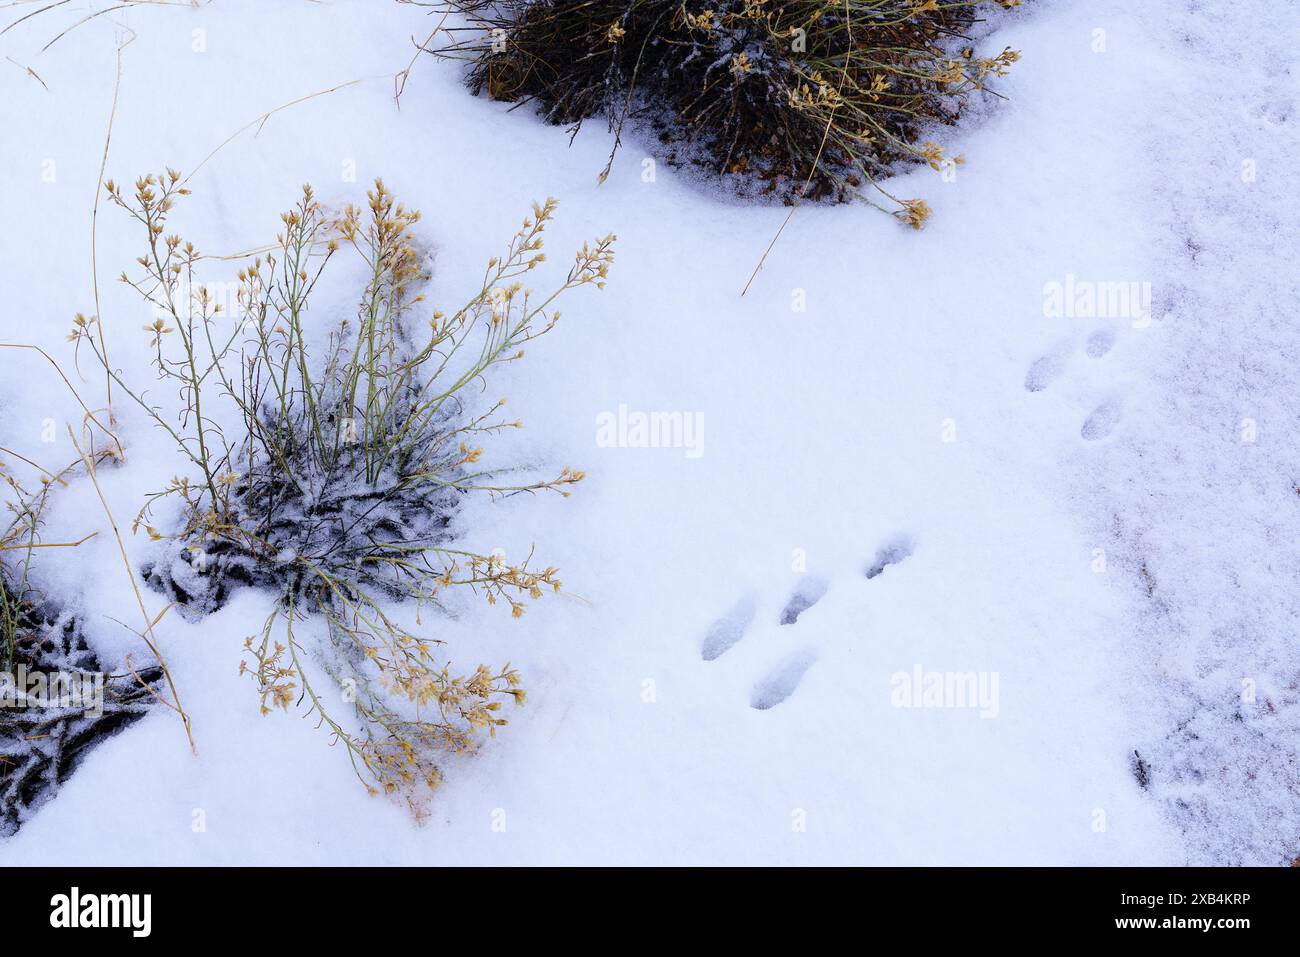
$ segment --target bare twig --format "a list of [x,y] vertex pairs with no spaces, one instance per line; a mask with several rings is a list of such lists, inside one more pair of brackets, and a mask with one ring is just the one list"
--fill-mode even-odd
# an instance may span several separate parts
[[29,344],[0,342],[0,349],[11,349],[30,350],[39,354],[51,364],[84,412],[83,422],[92,422],[112,440],[118,457],[124,457],[125,453],[120,441],[112,430],[99,421],[95,414],[85,403],[59,364],[41,347]]
[[394,77],[394,101],[400,110],[400,99],[410,74],[421,53],[427,52],[428,45],[442,28],[451,12],[450,7],[444,14],[436,27],[422,43],[416,45],[416,50],[407,66]]

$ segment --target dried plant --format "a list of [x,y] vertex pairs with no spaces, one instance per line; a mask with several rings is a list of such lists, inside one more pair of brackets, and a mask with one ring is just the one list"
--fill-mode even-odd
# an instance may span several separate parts
[[[92,536],[69,542],[46,542],[39,531],[52,495],[82,466],[82,458],[57,472],[45,469],[11,449],[0,450],[38,474],[35,480],[24,479],[16,468],[0,460],[0,481],[10,521],[0,532],[0,673],[18,706],[0,705],[0,836],[12,835],[64,783],[88,750],[146,712],[165,673],[159,664],[131,669],[125,674],[104,677],[100,662],[86,640],[81,619],[71,608],[49,599],[36,587],[33,573],[37,555],[47,549],[75,548]],[[55,681],[86,682],[102,680],[102,708],[88,711],[84,702],[30,701],[28,681],[35,677],[48,689]],[[92,456],[99,461],[116,460],[116,450],[104,449]]]
[[1008,48],[993,57],[976,56],[967,34],[982,6],[1018,6],[1017,0],[692,0],[448,0],[468,15],[470,36],[434,52],[470,61],[470,89],[504,101],[531,101],[548,122],[577,126],[592,116],[605,115],[618,144],[626,121],[633,116],[656,131],[669,161],[704,166],[742,193],[769,193],[790,202],[801,197],[844,201],[871,183],[891,213],[919,229],[930,212],[924,201],[895,198],[880,183],[902,163],[917,162],[937,168],[962,162],[925,137],[931,126],[955,123],[972,92],[985,89],[990,77],[1002,76],[1019,55]]
[[11,515],[10,523],[0,534],[0,671],[11,674],[14,668],[25,656],[24,649],[32,643],[36,608],[33,600],[34,588],[31,578],[32,563],[40,543],[39,530],[40,519],[52,490],[50,480],[42,475],[39,488],[34,491],[29,491],[4,462],[0,461],[0,479],[10,492],[4,505]]
[[[91,410],[58,362],[42,348],[31,344],[0,342],[0,350],[31,353],[45,360],[81,410],[80,436],[68,425],[68,437],[79,455],[56,473],[11,449],[0,447],[0,452],[11,456],[36,474],[36,482],[21,479],[8,464],[0,460],[0,480],[6,488],[5,509],[13,515],[9,525],[0,532],[0,662],[11,675],[16,664],[45,667],[51,662],[42,656],[64,654],[57,649],[77,647],[76,659],[95,658],[81,636],[80,622],[68,616],[58,603],[49,602],[35,592],[30,572],[37,550],[75,548],[98,534],[93,532],[74,542],[50,542],[42,540],[40,527],[52,493],[75,477],[88,478],[108,519],[142,616],[143,631],[137,632],[157,664],[129,674],[133,682],[129,694],[115,694],[114,700],[133,700],[138,690],[178,713],[192,749],[194,745],[189,718],[167,664],[160,650],[153,630],[168,609],[154,615],[146,609],[133,575],[117,525],[96,477],[101,466],[121,464],[125,450],[110,426],[100,417],[105,410]],[[55,621],[68,622],[75,633],[53,641],[42,635]],[[153,687],[157,676],[164,679],[170,700]],[[93,738],[101,733],[93,728],[87,733]]]
[[[35,475],[35,479],[25,478],[6,461],[0,459],[0,497],[3,501],[3,509],[10,517],[7,525],[0,529],[0,671],[12,673],[14,666],[21,661],[29,663],[35,639],[35,624],[42,601],[33,583],[32,570],[37,553],[45,549],[74,548],[93,537],[93,533],[77,541],[65,542],[44,542],[41,533],[43,518],[55,490],[68,484],[68,479],[84,464],[81,457],[57,471],[50,471],[13,449],[0,446],[0,453],[17,460]],[[120,453],[115,443],[92,454],[96,461],[116,460]]]
[[[482,438],[521,424],[501,414],[505,399],[480,409],[476,397],[493,367],[522,358],[524,345],[555,327],[555,298],[577,286],[602,285],[613,258],[613,236],[582,247],[564,281],[548,296],[525,290],[519,279],[543,263],[542,235],[556,208],[553,199],[535,207],[502,255],[490,260],[479,290],[458,311],[422,313],[418,288],[427,278],[413,233],[420,214],[399,204],[378,181],[366,207],[328,215],[309,188],[285,215],[274,249],[240,270],[234,309],[226,309],[196,275],[199,252],[165,229],[168,215],[186,191],[177,172],[138,179],[132,196],[110,181],[107,196],[142,225],[148,242],[139,277],[121,276],[151,306],[157,318],[148,327],[157,379],[173,385],[182,400],[174,416],[157,407],[103,359],[90,317],[77,316],[71,338],[95,354],[115,382],[169,436],[192,470],[147,497],[134,527],[171,546],[169,555],[144,569],[147,579],[194,616],[217,609],[235,584],[271,589],[277,599],[260,632],[247,639],[241,671],[255,680],[265,713],[303,699],[351,756],[361,778],[376,791],[439,781],[438,753],[463,751],[507,721],[498,715],[502,699],[525,700],[519,677],[509,666],[457,676],[436,651],[441,642],[414,634],[390,615],[387,604],[404,600],[441,606],[444,593],[460,585],[521,617],[527,601],[562,587],[555,567],[539,569],[457,547],[448,524],[461,496],[555,491],[566,497],[584,473],[567,468],[549,479],[515,485],[482,464]],[[346,251],[358,256],[367,277],[354,315],[333,323],[325,346],[310,323],[309,302],[324,272]],[[351,730],[329,713],[309,678],[301,620],[323,620],[329,638],[315,654],[354,701],[361,730]],[[160,533],[152,513],[168,501],[180,504],[180,526]]]

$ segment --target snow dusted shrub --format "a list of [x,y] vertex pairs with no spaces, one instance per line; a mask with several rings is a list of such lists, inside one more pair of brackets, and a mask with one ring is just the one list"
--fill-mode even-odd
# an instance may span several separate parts
[[500,100],[533,102],[547,122],[576,125],[603,114],[617,138],[631,115],[648,121],[657,131],[670,161],[697,164],[725,177],[741,193],[766,192],[790,201],[798,197],[844,201],[870,182],[900,219],[919,229],[930,211],[924,201],[895,198],[878,182],[903,162],[921,162],[939,170],[962,159],[945,157],[937,143],[921,139],[932,125],[955,123],[972,92],[985,89],[989,76],[1002,76],[1019,55],[1008,48],[992,58],[975,56],[966,32],[983,6],[1017,6],[1020,0],[853,0],[558,0],[454,0],[485,33],[437,51],[444,56],[470,59],[469,86]]
[[[11,627],[16,649],[5,672],[16,697],[25,683],[29,695],[38,676],[44,693],[58,695],[55,687],[100,688],[102,701],[89,708],[84,695],[70,702],[51,700],[14,708],[0,707],[0,837],[11,835],[66,782],[83,757],[98,743],[144,715],[158,697],[154,687],[163,680],[163,670],[159,664],[137,668],[120,675],[105,675],[100,661],[86,641],[81,618],[66,609],[61,611],[49,604],[35,604],[28,595],[15,603],[10,593],[5,628]],[[52,675],[65,685],[51,685]]]
[[[552,307],[557,296],[578,286],[602,285],[613,257],[611,236],[581,248],[562,285],[545,297],[524,289],[518,278],[543,263],[542,234],[555,209],[553,199],[535,207],[502,256],[490,260],[479,291],[454,314],[419,310],[418,287],[428,278],[412,232],[420,214],[403,206],[377,181],[367,207],[329,216],[307,186],[293,209],[285,213],[275,247],[239,272],[238,316],[228,316],[195,274],[199,253],[164,227],[176,200],[186,193],[176,172],[137,180],[133,198],[107,183],[109,197],[143,225],[148,243],[140,278],[123,277],[160,316],[148,327],[157,377],[177,389],[183,407],[170,419],[114,370],[109,375],[173,440],[193,471],[148,496],[134,526],[171,545],[167,556],[144,569],[147,579],[195,617],[213,611],[237,584],[269,589],[277,598],[259,633],[247,638],[241,670],[256,683],[264,714],[302,699],[346,748],[366,785],[387,791],[440,779],[436,753],[463,751],[507,721],[498,714],[503,698],[522,704],[525,696],[515,670],[481,665],[469,676],[454,675],[436,648],[442,643],[416,634],[389,615],[393,602],[440,605],[448,589],[466,587],[522,616],[527,601],[562,588],[555,567],[538,569],[456,547],[447,526],[463,494],[553,490],[565,496],[584,473],[566,468],[551,479],[513,486],[482,465],[479,439],[520,424],[501,417],[503,401],[478,409],[477,395],[493,367],[522,357],[524,344],[548,332],[560,318]],[[345,252],[358,256],[366,274],[354,315],[334,322],[325,347],[310,322],[309,302],[322,275]],[[328,639],[314,656],[343,684],[360,717],[358,732],[329,714],[308,673],[300,620],[322,619]],[[152,512],[167,499],[179,502],[180,525],[168,535],[157,530]],[[88,318],[78,316],[72,336],[105,363]]]
[[90,748],[143,715],[157,696],[154,686],[163,679],[163,669],[157,664],[132,670],[122,675],[105,675],[97,656],[87,643],[80,617],[41,594],[33,583],[33,558],[41,548],[74,547],[77,543],[49,543],[40,541],[39,524],[53,486],[63,483],[71,468],[44,476],[38,489],[30,490],[0,462],[0,480],[10,493],[4,503],[13,519],[0,533],[0,837],[12,835],[64,783]]
[[[40,473],[39,484],[35,486],[23,481],[5,461],[0,461],[0,498],[11,520],[0,531],[0,671],[11,675],[18,664],[33,664],[40,645],[39,633],[45,618],[42,608],[46,603],[39,595],[32,579],[34,559],[38,551],[51,548],[74,548],[82,542],[49,543],[41,540],[40,528],[52,494],[57,487],[64,486],[81,463],[80,459],[56,472],[49,471],[17,453],[11,453]],[[109,446],[94,455],[101,462],[116,458],[116,448]]]

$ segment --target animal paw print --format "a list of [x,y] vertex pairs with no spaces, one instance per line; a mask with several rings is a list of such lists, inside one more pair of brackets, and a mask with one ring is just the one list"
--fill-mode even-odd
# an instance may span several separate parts
[[[1066,344],[1041,357],[1031,364],[1026,374],[1024,388],[1030,392],[1042,392],[1053,384],[1064,372],[1073,351],[1072,344]],[[1108,398],[1095,407],[1088,415],[1080,428],[1080,436],[1087,441],[1095,441],[1106,438],[1112,433],[1122,417],[1122,404],[1117,398]],[[1115,345],[1115,332],[1110,329],[1101,329],[1092,333],[1085,342],[1083,350],[1089,358],[1100,359],[1106,356]]]
[[[782,657],[753,686],[748,701],[755,710],[766,711],[789,699],[796,691],[804,676],[817,661],[818,655],[815,644],[807,642]],[[715,661],[751,633],[759,604],[753,595],[741,599],[730,611],[713,622],[701,643],[701,655],[704,661]],[[798,627],[801,616],[820,602],[830,589],[830,580],[817,576],[804,576],[789,595],[776,620],[777,627]],[[883,545],[861,571],[865,580],[875,579],[912,554],[913,547],[910,539],[898,538]]]
[[779,623],[783,625],[794,625],[802,613],[815,605],[826,593],[829,583],[824,579],[813,577],[807,577],[802,581],[790,597],[781,613]]
[[816,660],[816,653],[810,648],[804,648],[791,655],[779,664],[765,677],[756,684],[750,696],[750,706],[757,710],[767,710],[781,703],[791,696],[797,688],[804,675]]

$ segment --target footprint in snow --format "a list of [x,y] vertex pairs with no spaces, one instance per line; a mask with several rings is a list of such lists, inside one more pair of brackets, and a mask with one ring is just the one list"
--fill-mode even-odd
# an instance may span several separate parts
[[[1024,385],[1027,392],[1041,392],[1059,378],[1065,369],[1068,357],[1068,350],[1059,348],[1034,361],[1027,370]],[[1081,437],[1088,441],[1096,441],[1108,437],[1121,419],[1122,405],[1118,400],[1112,399],[1099,404],[1087,417],[1080,430]],[[1114,329],[1104,328],[1095,331],[1086,339],[1083,350],[1089,358],[1098,359],[1105,357],[1115,345],[1116,335]]]
[[704,640],[701,651],[704,660],[710,661],[719,657],[739,641],[752,621],[756,608],[755,600],[750,595],[743,599],[727,614],[715,621],[710,628]]
[[791,596],[781,613],[780,620],[780,625],[791,625],[797,622],[800,615],[818,602],[826,593],[828,584],[826,580],[809,576],[802,581]]
[[[1033,393],[1043,391],[1060,377],[1068,362],[1071,348],[1068,344],[1056,348],[1034,361],[1027,370],[1024,383],[1025,390]],[[1090,358],[1102,358],[1110,352],[1117,338],[1113,329],[1104,328],[1091,333],[1084,344],[1084,351]]]
[[1120,420],[1122,410],[1121,405],[1117,400],[1109,400],[1098,406],[1088,417],[1083,424],[1080,433],[1085,440],[1092,441],[1103,439],[1110,435]]
[[1060,376],[1065,366],[1064,356],[1055,353],[1042,356],[1030,366],[1026,374],[1024,386],[1028,392],[1038,392],[1045,389]]
[[[803,677],[818,659],[814,645],[805,646],[783,657],[752,689],[749,704],[755,710],[767,710],[785,701],[795,693]],[[728,612],[713,622],[702,641],[701,656],[706,662],[716,660],[741,641],[749,631],[755,617],[757,604],[753,596],[745,596]],[[822,599],[829,589],[829,580],[815,576],[808,576],[801,580],[787,600],[777,620],[779,626],[797,626],[802,615]],[[910,539],[901,537],[892,540],[881,547],[863,571],[865,579],[870,580],[878,577],[888,568],[902,562],[912,554],[913,545]],[[802,638],[805,630],[800,630],[795,633]]]
[[1092,334],[1088,339],[1086,345],[1087,355],[1092,358],[1100,358],[1109,353],[1115,342],[1115,332],[1110,329],[1103,329]]
[[872,563],[865,569],[865,577],[870,580],[882,574],[887,568],[900,562],[911,556],[913,549],[912,541],[906,538],[896,538],[878,551]]
[[784,701],[792,695],[797,688],[803,676],[817,658],[811,648],[806,648],[796,652],[783,661],[755,686],[750,697],[750,706],[757,710],[767,710]]

